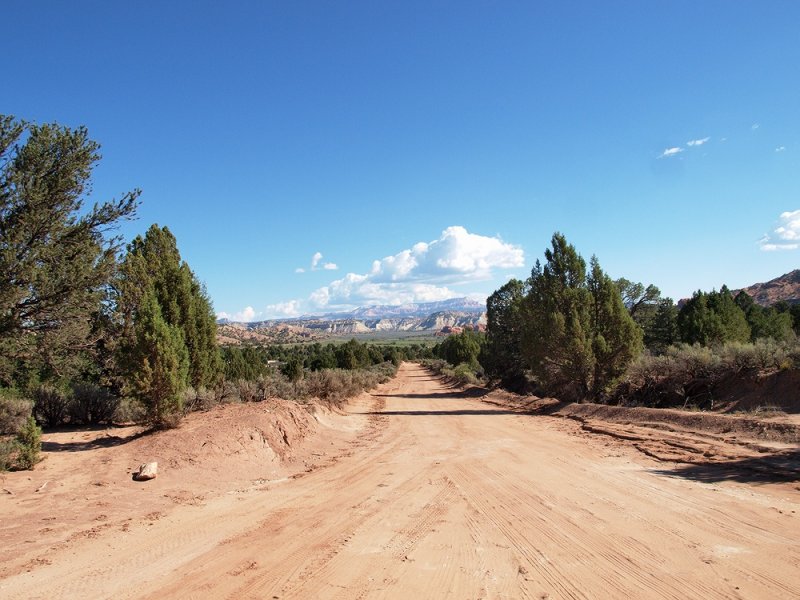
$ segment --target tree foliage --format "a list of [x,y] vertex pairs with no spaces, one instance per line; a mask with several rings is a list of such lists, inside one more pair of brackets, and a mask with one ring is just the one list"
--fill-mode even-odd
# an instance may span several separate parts
[[466,329],[456,334],[451,334],[442,342],[438,346],[436,352],[438,356],[455,366],[465,364],[474,369],[479,366],[478,357],[480,353],[483,340],[483,335],[470,329]]
[[775,307],[765,308],[755,303],[752,297],[744,291],[740,291],[734,299],[736,304],[743,312],[751,331],[751,342],[760,339],[769,338],[784,342],[794,336],[792,318],[790,313],[780,311]]
[[704,346],[719,345],[729,342],[749,342],[751,337],[751,330],[743,311],[736,303],[729,289],[724,285],[719,291],[706,292],[698,291],[680,309],[677,320],[677,324],[681,340],[686,343],[693,344],[697,343]]
[[652,319],[644,330],[644,342],[646,347],[654,354],[663,354],[666,349],[679,341],[677,322],[678,309],[671,298],[665,298],[658,301],[655,313]]
[[212,386],[218,382],[222,371],[222,365],[216,342],[216,322],[211,303],[204,289],[186,262],[182,261],[175,238],[166,226],[161,228],[154,224],[149,228],[144,237],[138,236],[129,244],[117,283],[118,310],[124,324],[123,337],[130,338],[130,332],[137,319],[137,313],[145,295],[152,293],[159,307],[161,316],[165,323],[180,330],[189,356],[189,383],[196,388]]
[[630,362],[639,355],[642,349],[642,330],[624,304],[618,286],[602,271],[596,257],[592,257],[590,274],[587,283],[591,295],[590,326],[592,340],[593,366],[592,391],[595,396],[602,393],[608,385],[623,375]]
[[641,350],[642,333],[624,305],[619,286],[603,272],[596,258],[592,257],[590,274],[587,278],[585,261],[560,233],[555,233],[550,246],[545,252],[545,265],[536,262],[528,283],[529,291],[522,304],[521,358],[529,368],[544,392],[566,398],[577,399],[601,395],[613,381],[621,375],[629,363]]
[[153,224],[143,237],[138,235],[129,245],[116,282],[116,306],[121,324],[123,342],[119,348],[120,362],[124,369],[127,386],[147,406],[149,418],[157,425],[165,425],[180,409],[180,394],[189,384],[197,389],[214,386],[222,376],[222,364],[216,342],[216,323],[211,304],[203,288],[186,262],[182,261],[175,238],[168,228]]
[[524,372],[521,354],[522,319],[521,315],[523,300],[527,292],[526,283],[516,279],[512,279],[487,298],[487,331],[484,345],[479,358],[481,364],[490,378],[499,379],[506,388],[519,389],[525,385]]
[[[14,385],[20,376],[36,379],[57,379],[73,376],[81,371],[91,359],[100,337],[95,322],[103,313],[108,281],[115,268],[115,257],[121,240],[105,236],[119,221],[134,216],[139,190],[126,193],[119,199],[83,207],[91,190],[91,170],[100,158],[98,144],[89,139],[87,130],[82,127],[72,129],[55,124],[37,125],[0,115],[0,384]],[[24,374],[26,368],[37,372]]]
[[142,402],[147,411],[148,420],[159,427],[168,426],[174,423],[182,408],[182,393],[189,385],[190,360],[183,333],[179,326],[169,324],[163,317],[160,305],[154,292],[151,288],[145,292],[136,311],[132,343],[125,346],[124,363],[127,367],[129,391]]
[[529,281],[529,292],[524,304],[523,317],[525,321],[522,338],[523,358],[544,390],[553,393],[578,398],[585,397],[588,393],[593,360],[590,330],[590,302],[589,291],[586,286],[586,263],[562,234],[557,233],[552,236],[552,248],[545,250],[545,265],[536,260]]

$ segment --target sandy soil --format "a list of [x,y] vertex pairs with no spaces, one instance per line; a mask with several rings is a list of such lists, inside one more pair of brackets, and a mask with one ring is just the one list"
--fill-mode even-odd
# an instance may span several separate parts
[[[315,413],[280,402],[222,408],[190,418],[179,430],[138,437],[135,430],[50,434],[45,462],[33,472],[5,474],[0,495],[0,598],[153,598],[176,597],[249,598],[800,598],[800,494],[798,490],[797,445],[789,440],[761,440],[730,432],[688,432],[679,428],[603,420],[598,415],[523,414],[524,408],[498,393],[479,400],[449,387],[414,365],[405,364],[396,379],[352,403],[344,414],[320,410]],[[163,465],[158,479],[143,484],[130,481],[130,469],[151,458]],[[750,464],[774,455],[782,457],[783,470],[750,469]],[[673,449],[662,456],[651,448]]]

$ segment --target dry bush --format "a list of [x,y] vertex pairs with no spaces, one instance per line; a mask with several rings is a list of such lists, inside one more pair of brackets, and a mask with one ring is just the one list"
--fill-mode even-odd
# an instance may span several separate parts
[[114,415],[113,421],[119,423],[142,423],[146,421],[147,415],[144,405],[138,399],[128,397],[121,398]]
[[476,385],[480,382],[472,366],[466,363],[460,363],[453,371],[452,377],[457,384],[463,386],[472,385]]
[[762,373],[798,367],[798,341],[782,342],[766,339],[750,343],[731,343],[715,348],[684,344],[668,348],[664,355],[656,356],[645,354],[632,363],[623,379],[611,395],[612,400],[623,405],[637,405],[657,407],[709,403],[713,406],[715,390],[720,383],[742,373]]
[[16,454],[14,462],[14,468],[25,470],[33,469],[36,463],[40,460],[41,444],[41,437],[42,431],[37,425],[34,418],[29,416],[18,433],[15,442],[15,447]]
[[73,386],[73,397],[69,403],[68,410],[71,422],[77,422],[89,425],[112,422],[121,400],[112,394],[109,390],[90,383],[78,383]]
[[8,389],[0,390],[0,435],[11,435],[16,434],[25,422],[28,416],[32,415],[32,410],[33,404],[31,400],[22,397],[14,390]]
[[237,380],[236,385],[239,397],[241,402],[255,402],[264,400],[263,391],[256,381],[241,380]]
[[425,359],[419,362],[424,367],[430,370],[436,374],[443,374],[443,371],[450,368],[449,364],[446,360],[436,358],[432,359]]
[[66,394],[53,386],[46,384],[42,384],[33,389],[32,395],[34,402],[33,413],[38,421],[48,427],[57,427],[63,424],[67,418],[69,400]]
[[210,409],[220,403],[221,393],[220,389],[220,396],[213,390],[202,387],[197,390],[190,386],[183,392],[183,399],[184,413],[196,411],[205,411]]

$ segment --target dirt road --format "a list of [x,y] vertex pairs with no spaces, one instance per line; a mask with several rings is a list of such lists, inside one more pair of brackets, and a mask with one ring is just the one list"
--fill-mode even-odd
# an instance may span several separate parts
[[756,485],[730,481],[710,483],[693,480],[607,437],[587,435],[569,420],[522,415],[456,393],[415,365],[404,364],[397,378],[377,390],[372,399],[350,407],[353,413],[373,413],[368,422],[348,451],[323,466],[298,477],[229,491],[197,506],[182,506],[147,526],[120,533],[107,532],[55,553],[50,562],[0,581],[0,597],[7,598],[363,598],[553,598],[800,598],[800,493],[795,485]]

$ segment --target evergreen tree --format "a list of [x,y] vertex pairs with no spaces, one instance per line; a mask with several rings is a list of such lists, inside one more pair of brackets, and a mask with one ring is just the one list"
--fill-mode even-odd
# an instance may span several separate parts
[[666,298],[659,301],[657,307],[654,317],[644,331],[644,342],[646,347],[652,352],[659,354],[664,353],[668,347],[679,341],[677,323],[678,308],[676,307],[672,298]]
[[104,332],[94,324],[103,310],[107,284],[116,266],[115,259],[120,242],[119,238],[106,238],[105,233],[120,221],[134,216],[139,190],[122,195],[121,199],[97,204],[88,209],[84,205],[91,189],[91,170],[100,158],[98,144],[89,139],[86,128],[71,129],[54,124],[40,126],[19,121],[13,117],[0,115],[0,384],[13,385],[22,377],[32,380],[68,378],[87,370]]
[[800,303],[790,304],[785,301],[780,301],[772,307],[780,314],[788,314],[791,320],[793,330],[796,335],[800,335]]
[[294,382],[303,378],[304,372],[302,359],[298,356],[295,356],[290,358],[282,368],[282,374],[287,377],[290,381]]
[[561,233],[555,233],[552,238],[552,248],[545,251],[546,262],[543,267],[537,259],[528,283],[529,292],[523,304],[522,352],[524,360],[545,392],[577,399],[585,397],[589,391],[594,361],[589,310],[591,302],[586,283],[586,263]]
[[613,381],[622,375],[633,358],[642,350],[642,332],[625,306],[619,285],[603,272],[596,257],[592,257],[590,274],[587,279],[585,261],[560,233],[555,233],[552,239],[552,248],[545,251],[546,264],[542,266],[537,260],[528,283],[529,291],[522,303],[521,350],[522,357],[544,392],[566,399],[583,399],[591,395],[600,396]]
[[487,299],[487,330],[485,342],[478,359],[489,377],[498,379],[509,389],[521,388],[524,384],[524,368],[521,352],[522,319],[521,314],[523,301],[526,291],[526,286],[521,280],[511,279]]
[[751,337],[751,331],[742,309],[736,304],[730,290],[724,285],[719,292],[713,291],[709,293],[698,291],[693,296],[679,311],[677,322],[680,335],[682,341],[691,344],[697,343],[706,346],[723,344],[727,342],[748,342]]
[[660,292],[659,288],[651,284],[646,286],[642,283],[630,281],[625,278],[620,278],[614,282],[619,289],[623,303],[634,320],[644,332],[650,327],[657,311],[660,300]]
[[604,392],[607,386],[623,374],[630,363],[642,350],[642,331],[623,303],[619,288],[601,269],[597,258],[593,256],[591,260],[591,269],[587,284],[591,295],[590,322],[592,341],[592,353],[594,358],[592,392],[596,397]]
[[136,319],[136,313],[145,295],[153,292],[165,322],[181,331],[189,355],[189,383],[196,388],[210,387],[218,382],[222,373],[222,365],[216,342],[216,322],[211,303],[204,289],[186,263],[182,261],[175,238],[167,227],[160,228],[154,224],[148,230],[144,237],[138,236],[129,244],[127,254],[122,264],[117,285],[118,310],[121,314],[124,325],[123,337],[129,339]]
[[482,337],[480,333],[467,329],[457,334],[453,334],[447,337],[439,346],[439,357],[444,359],[452,365],[456,366],[464,363],[473,368],[478,368],[478,357],[481,351]]
[[173,425],[182,410],[182,392],[189,386],[189,354],[184,341],[183,333],[179,326],[169,324],[163,317],[160,305],[152,288],[145,291],[136,310],[132,344],[125,349],[124,362],[128,376],[128,391],[140,400],[146,409],[149,421],[160,427]]
[[744,291],[740,291],[734,300],[744,313],[747,322],[751,330],[751,341],[764,338],[770,338],[782,341],[787,340],[794,336],[791,315],[785,312],[781,312],[775,308],[765,308],[755,303],[752,297]]
[[371,364],[369,352],[365,344],[360,343],[354,339],[351,340],[341,345],[336,349],[335,354],[338,368],[352,370],[368,366]]

